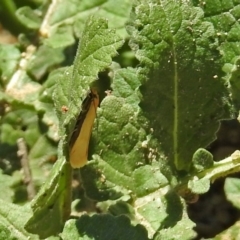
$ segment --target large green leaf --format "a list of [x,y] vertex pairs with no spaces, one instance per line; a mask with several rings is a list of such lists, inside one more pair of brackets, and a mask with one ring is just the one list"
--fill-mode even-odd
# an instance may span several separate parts
[[192,155],[198,148],[207,146],[215,137],[215,133],[219,126],[219,120],[223,118],[230,118],[230,113],[228,95],[227,91],[222,80],[223,73],[221,69],[222,65],[220,61],[220,53],[218,49],[219,45],[214,28],[212,24],[204,20],[203,16],[203,11],[199,8],[192,7],[189,3],[185,2],[169,1],[152,1],[152,5],[146,1],[136,1],[134,20],[130,28],[132,35],[132,44],[135,49],[142,68],[139,75],[142,83],[141,89],[142,97],[141,107],[149,120],[152,128],[154,136],[158,139],[161,152],[168,160],[169,164],[174,164],[177,170],[188,170],[191,162]]

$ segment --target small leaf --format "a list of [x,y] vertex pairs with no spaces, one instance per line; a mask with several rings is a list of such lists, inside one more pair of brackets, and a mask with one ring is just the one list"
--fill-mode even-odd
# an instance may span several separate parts
[[197,194],[203,194],[207,192],[210,188],[210,180],[206,178],[200,179],[200,180],[196,178],[197,179],[190,180],[188,183],[188,187],[191,191],[192,193]]
[[38,14],[29,7],[27,6],[25,7],[20,8],[16,11],[16,15],[21,22],[22,23],[27,27],[27,28],[36,30],[37,29],[40,27],[42,21]]
[[212,167],[214,163],[213,160],[213,155],[209,152],[206,150],[202,148],[199,148],[194,154],[192,159],[193,167],[195,170],[199,171],[203,171],[205,169]]

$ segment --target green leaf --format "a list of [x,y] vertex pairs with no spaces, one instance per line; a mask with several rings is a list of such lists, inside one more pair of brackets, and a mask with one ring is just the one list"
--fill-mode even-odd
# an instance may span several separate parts
[[225,191],[226,197],[233,205],[239,209],[240,209],[240,180],[236,178],[227,178],[224,185],[224,189]]
[[61,236],[63,240],[77,239],[81,240],[92,239],[107,240],[105,239],[124,240],[148,240],[147,233],[143,227],[139,225],[135,226],[131,226],[129,219],[124,216],[116,217],[110,215],[104,214],[106,215],[95,215],[91,217],[86,215],[81,217],[77,220],[70,220],[66,223],[65,227]]
[[20,58],[20,52],[18,48],[16,46],[12,45],[4,44],[0,44],[0,64],[1,82],[2,82],[6,83],[13,74],[17,66],[18,62]]
[[26,220],[30,215],[31,213],[30,209],[28,205],[24,206],[16,206],[18,205],[8,203],[0,199],[0,239],[16,240],[25,240],[29,238],[30,238],[34,240],[40,239],[35,235],[29,234],[23,227]]
[[55,31],[51,33],[52,35],[44,41],[45,44],[53,48],[59,48],[68,46],[74,44],[75,40],[73,34],[72,26],[70,25],[63,25],[59,26],[53,30]]
[[[160,215],[161,223],[161,227],[162,231],[157,232],[155,236],[154,235],[154,239],[159,240],[164,239],[169,240],[182,238],[183,239],[194,239],[196,236],[196,232],[192,229],[195,225],[188,217],[186,213],[186,208],[182,209],[183,205],[181,205],[182,203],[175,194],[176,193],[169,193],[171,194],[166,194],[164,201],[165,200],[167,204],[165,207],[166,209],[166,213]],[[157,222],[160,219],[156,219]]]
[[[164,194],[165,195],[159,198],[152,198],[147,204],[143,204],[142,199],[140,199],[136,202],[137,206],[138,213],[140,213],[143,217],[142,224],[146,225],[149,222],[144,222],[148,219],[151,219],[151,225],[152,229],[148,226],[148,231],[149,235],[154,229],[155,231],[154,239],[178,239],[179,236],[185,236],[187,233],[186,239],[192,239],[195,235],[193,228],[195,224],[187,217],[185,205],[176,193],[170,191]],[[190,230],[185,233],[186,228]]]
[[[121,196],[120,191],[127,193],[129,191],[135,191],[138,189],[139,193],[145,188],[145,186],[140,189],[136,188],[137,180],[129,180],[134,177],[134,170],[142,167],[146,169],[146,172],[150,171],[150,174],[154,172],[154,167],[152,166],[147,170],[148,166],[144,166],[146,162],[155,160],[153,156],[147,156],[148,148],[142,147],[142,142],[147,140],[147,134],[141,127],[137,121],[138,117],[138,114],[135,107],[127,103],[125,99],[111,95],[106,97],[105,97],[97,114],[98,118],[98,125],[94,132],[95,137],[93,138],[97,139],[97,143],[92,151],[100,156],[95,155],[94,158],[95,161],[91,161],[87,167],[80,170],[83,177],[84,185],[86,185],[86,191],[94,191],[96,184],[91,185],[92,181],[96,180],[100,186],[105,184],[101,183],[101,173],[106,177],[107,181],[112,182],[109,187],[105,188],[109,190],[108,196],[111,200],[120,195],[112,193],[117,190]],[[156,180],[156,185],[154,185],[155,191],[162,184],[166,184],[166,180],[163,176],[163,183]],[[117,117],[113,112],[117,112],[121,113],[121,117]],[[141,178],[141,174],[139,170],[139,177],[136,173],[136,179]],[[112,189],[111,185],[117,184],[116,188]],[[98,198],[105,198],[102,193]],[[90,170],[93,166],[95,170],[93,172]],[[93,175],[88,175],[91,171]],[[93,198],[92,194],[87,194]],[[155,176],[158,176],[157,171]],[[150,193],[152,190],[152,186],[151,188]],[[100,174],[98,169],[100,169]]]
[[204,178],[199,180],[200,179],[195,178],[195,179],[189,181],[188,183],[188,187],[191,191],[192,193],[199,194],[203,194],[207,192],[210,188],[210,180],[208,178]]
[[[73,68],[69,68],[61,78],[59,79],[54,96],[56,110],[60,120],[60,132],[61,136],[69,136],[76,122],[76,118],[81,110],[82,101],[86,96],[91,84],[97,79],[98,73],[102,71],[111,64],[111,57],[117,54],[116,49],[122,45],[123,41],[115,33],[115,31],[108,29],[107,20],[91,17],[86,23],[78,49]],[[67,106],[69,110],[65,115],[61,110],[63,106]],[[68,140],[64,143],[68,145]]]
[[[84,0],[80,4],[78,0],[65,0],[52,5],[49,13],[45,19],[45,25],[41,28],[40,32],[44,35],[49,36],[49,40],[46,41],[53,46],[56,42],[58,36],[60,36],[60,46],[68,46],[72,40],[74,36],[70,36],[70,32],[74,31],[75,34],[79,39],[82,35],[82,31],[84,27],[86,21],[91,15],[95,15],[97,17],[103,17],[109,20],[109,28],[116,29],[117,33],[121,35],[121,37],[127,37],[126,31],[124,27],[128,17],[131,9],[132,3],[131,1],[111,0],[96,0],[92,1]],[[66,28],[69,36],[65,36],[61,33],[63,28]],[[117,8],[114,6],[118,6]]]
[[26,7],[19,8],[16,12],[16,15],[22,24],[24,24],[27,28],[36,30],[37,29],[40,27],[42,21],[40,17],[37,13],[37,12],[32,10],[30,7],[26,6]]
[[199,148],[193,155],[192,161],[193,165],[193,168],[198,171],[203,171],[205,169],[210,168],[213,164],[213,157],[211,153],[206,150],[202,148]]
[[141,91],[143,98],[141,104],[142,109],[145,115],[150,121],[150,125],[153,129],[153,134],[158,140],[161,147],[161,152],[166,155],[171,164],[174,164],[177,170],[188,170],[190,166],[193,153],[200,147],[204,147],[214,140],[216,132],[219,126],[219,119],[230,117],[228,93],[221,79],[223,75],[220,59],[219,45],[214,28],[212,24],[204,20],[203,16],[203,11],[199,8],[192,7],[189,3],[185,2],[182,3],[174,1],[151,1],[151,4],[143,0],[136,1],[134,12],[134,17],[129,28],[132,35],[132,46],[135,50],[141,66],[139,77],[142,83]]
[[39,235],[40,238],[46,238],[52,235],[55,235],[62,231],[65,222],[69,217],[70,212],[71,192],[71,188],[72,172],[69,163],[65,161],[64,157],[60,157],[59,153],[59,158],[52,170],[46,182],[42,187],[36,197],[32,200],[31,205],[32,210],[33,214],[26,223],[25,228],[28,232]]
[[63,49],[61,48],[53,48],[45,45],[41,45],[34,53],[31,57],[27,66],[27,70],[34,78],[35,79],[39,80],[51,69],[55,66],[61,63],[64,59]]

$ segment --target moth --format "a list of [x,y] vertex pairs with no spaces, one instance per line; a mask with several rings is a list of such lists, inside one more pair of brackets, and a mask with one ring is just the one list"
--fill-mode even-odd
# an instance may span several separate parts
[[98,94],[96,90],[90,89],[90,90],[87,96],[83,101],[82,105],[82,109],[77,119],[75,127],[71,136],[69,144],[70,148],[70,163],[73,168],[79,168],[83,166],[87,163],[88,153],[89,142],[92,130],[93,125],[96,115],[97,108],[99,105],[99,98]]

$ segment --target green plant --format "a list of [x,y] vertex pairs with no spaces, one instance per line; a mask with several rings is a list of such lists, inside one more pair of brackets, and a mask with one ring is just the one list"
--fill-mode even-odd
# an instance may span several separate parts
[[[185,200],[190,203],[209,190],[211,181],[240,171],[240,154],[238,150],[228,157],[217,162],[206,148],[216,137],[222,119],[236,119],[239,109],[239,22],[240,4],[236,1],[195,1],[159,0],[115,1],[111,0],[79,1],[28,1],[20,7],[13,1],[4,0],[0,5],[0,11],[10,15],[16,10],[16,22],[23,27],[16,44],[0,44],[1,100],[1,180],[5,194],[0,199],[0,239],[148,239],[192,239],[196,234],[193,229],[194,223],[188,218]],[[91,86],[97,90],[101,103],[98,109],[89,149],[89,160],[86,166],[73,172],[69,162],[69,141],[84,100]],[[26,180],[29,191],[23,190],[16,144],[17,140],[22,162],[26,157],[27,150],[21,147],[21,143],[28,145],[28,156],[34,184],[40,190],[29,203],[24,203],[34,191]],[[237,197],[239,193],[236,187],[229,188],[225,190],[228,197],[238,208]],[[72,203],[72,174],[84,187],[75,189]],[[230,186],[238,186],[235,180],[229,179]],[[57,161],[51,170],[53,156],[57,156]],[[14,21],[9,28],[13,33],[16,29]],[[81,181],[76,176],[80,170]],[[76,51],[76,39],[80,39]],[[71,212],[76,218],[69,218]]]

